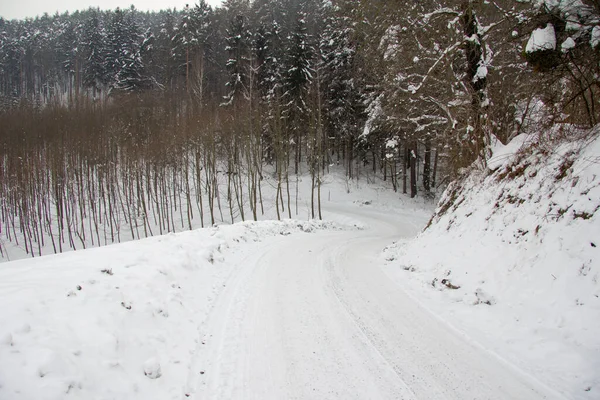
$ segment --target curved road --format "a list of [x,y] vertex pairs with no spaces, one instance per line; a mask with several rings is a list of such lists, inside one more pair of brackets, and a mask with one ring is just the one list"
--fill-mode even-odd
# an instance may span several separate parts
[[554,394],[536,381],[456,332],[402,291],[376,264],[379,252],[392,241],[416,234],[418,228],[402,222],[411,218],[393,217],[369,208],[335,206],[333,212],[350,215],[365,224],[366,230],[343,232],[321,232],[278,237],[267,243],[258,243],[241,254],[239,267],[230,277],[215,302],[209,318],[200,329],[201,338],[183,398],[204,399],[442,399],[555,399]]

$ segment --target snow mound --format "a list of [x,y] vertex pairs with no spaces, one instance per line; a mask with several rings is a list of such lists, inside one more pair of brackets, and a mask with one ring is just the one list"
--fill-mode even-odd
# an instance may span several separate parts
[[149,359],[144,363],[144,374],[150,379],[157,379],[161,377],[162,373],[160,363],[157,358],[153,357]]
[[522,134],[513,139],[509,144],[504,145],[496,138],[492,136],[492,154],[487,164],[488,168],[493,171],[498,169],[500,167],[505,165],[511,161],[522,149],[526,149],[531,142],[535,140],[534,136]]
[[286,220],[280,221],[248,222],[150,238],[117,245],[1,264],[0,270],[0,399],[183,399],[187,378],[193,371],[192,356],[201,342],[201,327],[226,279],[235,269],[244,267],[242,250],[268,238],[296,234],[301,235],[318,230],[343,228],[331,222]]
[[418,282],[417,286],[405,284],[408,290],[436,313],[441,314],[454,326],[570,399],[597,399],[600,395],[600,141],[598,128],[592,138],[541,144],[522,134],[506,146],[495,143],[489,171],[473,173],[461,184],[453,183],[446,190],[428,227],[414,241],[397,243],[385,250],[386,267],[398,281]]
[[550,23],[548,23],[545,28],[539,28],[533,31],[527,43],[525,51],[528,53],[545,50],[556,50],[556,36],[554,26]]

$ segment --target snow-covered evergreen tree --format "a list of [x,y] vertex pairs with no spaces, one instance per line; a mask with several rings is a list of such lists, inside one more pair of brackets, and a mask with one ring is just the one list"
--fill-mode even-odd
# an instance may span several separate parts
[[169,89],[173,89],[175,84],[175,78],[177,74],[179,60],[173,54],[173,39],[176,35],[176,17],[172,9],[168,9],[160,14],[157,32],[155,35],[154,50],[152,53],[152,58],[148,60],[148,67],[151,71],[151,75],[164,87]]
[[106,35],[102,21],[98,10],[92,9],[89,16],[84,22],[82,35],[83,53],[83,83],[84,87],[91,88],[95,97],[97,93],[103,91],[108,82],[107,79],[105,59],[107,50],[106,47]]
[[348,156],[351,160],[354,150],[354,145],[364,125],[364,99],[362,93],[363,88],[358,85],[360,78],[356,65],[356,47],[355,34],[352,22],[349,16],[343,15],[338,7],[330,7],[328,11],[328,15],[325,28],[320,42],[321,59],[320,64],[322,82],[321,87],[324,99],[323,108],[327,136],[344,140],[348,145]]
[[142,59],[142,50],[141,46],[144,38],[140,32],[135,17],[136,10],[133,7],[125,13],[117,8],[109,36],[109,42],[111,46],[111,50],[108,68],[110,73],[115,73],[112,88],[124,92],[133,92],[141,90],[148,87],[150,83],[147,77],[144,76],[144,63]]
[[251,47],[251,40],[246,17],[241,14],[232,15],[227,33],[226,41],[227,45],[225,50],[229,56],[226,67],[229,77],[226,85],[228,89],[228,93],[224,104],[231,105],[249,96],[250,63],[249,58]]
[[296,154],[295,159],[295,173],[299,173],[299,165],[301,158],[302,139],[307,129],[307,120],[310,109],[308,102],[308,93],[313,77],[314,70],[313,68],[315,52],[306,25],[306,16],[305,12],[300,12],[294,29],[288,38],[286,49],[285,68],[283,74],[283,99],[285,103],[284,114],[290,139],[295,145]]
[[76,20],[65,15],[59,22],[57,41],[57,59],[66,78],[64,81],[64,91],[68,92],[71,99],[77,94],[81,80],[80,71],[81,73],[81,57],[79,45],[80,43],[80,33],[81,27]]
[[175,30],[172,39],[173,50],[172,55],[177,62],[180,75],[185,76],[185,87],[189,97],[193,94],[201,101],[204,95],[204,80],[205,56],[210,33],[210,20],[212,11],[210,6],[203,0],[202,0],[192,8],[186,5],[182,13],[182,18],[180,24]]

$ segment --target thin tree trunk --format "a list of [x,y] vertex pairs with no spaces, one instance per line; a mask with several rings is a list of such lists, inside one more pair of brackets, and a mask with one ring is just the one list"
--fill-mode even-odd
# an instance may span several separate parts
[[431,175],[431,139],[428,134],[425,140],[424,160],[423,173],[423,185],[426,192],[429,192],[431,189],[430,183]]
[[412,144],[410,152],[411,180],[411,198],[412,198],[416,197],[417,193],[417,163],[416,144]]

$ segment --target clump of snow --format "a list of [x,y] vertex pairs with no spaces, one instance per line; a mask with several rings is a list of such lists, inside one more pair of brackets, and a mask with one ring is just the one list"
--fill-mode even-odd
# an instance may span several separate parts
[[477,70],[475,75],[473,78],[473,82],[476,82],[480,80],[486,79],[488,74],[488,70],[486,66],[484,65],[480,65]]
[[145,376],[146,376],[150,379],[157,379],[161,377],[162,373],[160,363],[156,357],[151,357],[153,358],[150,358],[145,362],[143,367]]
[[574,19],[576,16],[580,16],[587,13],[586,10],[590,10],[588,6],[587,8],[581,0],[535,0],[533,5],[537,8],[541,8],[543,7],[549,10],[558,10],[566,16],[570,16]]
[[477,341],[570,399],[597,399],[600,391],[600,138],[596,129],[595,138],[566,141],[545,139],[542,143],[530,136],[521,135],[505,146],[495,141],[488,171],[472,173],[464,182],[451,184],[443,196],[429,226],[414,241],[397,243],[386,250],[387,269],[394,278],[428,307]]
[[393,25],[388,28],[381,39],[379,45],[379,49],[383,51],[383,56],[384,60],[389,60],[395,57],[398,53],[399,49],[399,45],[398,34],[402,31],[401,27],[397,25]]
[[386,147],[386,159],[391,160],[394,156],[399,144],[398,139],[399,141],[398,137],[394,137],[387,140],[385,145]]
[[398,140],[395,136],[394,138],[388,139],[386,142],[386,149],[396,149],[398,145]]
[[548,23],[545,28],[539,28],[533,31],[530,37],[526,46],[526,53],[532,53],[536,51],[551,50],[556,50],[556,37],[555,30],[553,24]]
[[590,41],[590,44],[592,48],[596,48],[600,43],[600,26],[595,26],[592,30]]
[[369,135],[373,130],[375,126],[376,120],[383,114],[383,110],[382,105],[383,95],[380,95],[372,101],[367,108],[366,112],[368,116],[364,126],[364,128],[360,138],[366,140]]
[[574,40],[570,37],[569,36],[561,45],[561,51],[565,53],[574,48],[575,48],[576,44]]
[[487,163],[488,168],[493,171],[506,164],[512,160],[518,153],[522,149],[527,148],[536,138],[532,135],[521,134],[513,139],[509,144],[503,145],[496,137],[492,137],[491,144],[491,156]]

